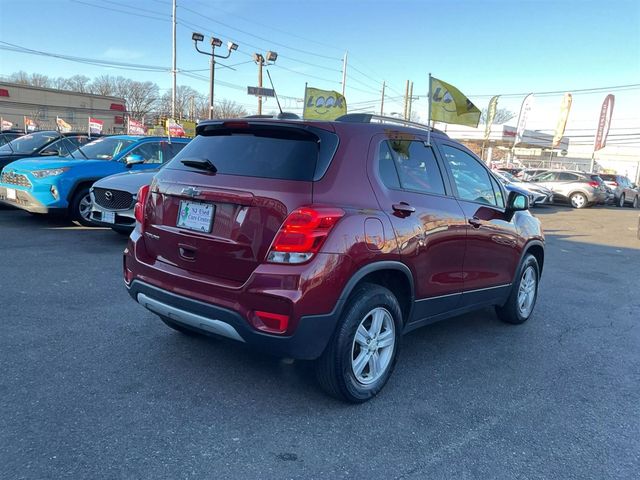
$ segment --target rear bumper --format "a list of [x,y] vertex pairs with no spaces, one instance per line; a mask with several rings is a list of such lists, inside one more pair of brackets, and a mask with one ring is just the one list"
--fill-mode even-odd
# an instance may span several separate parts
[[205,334],[217,335],[241,342],[264,352],[277,356],[309,360],[318,358],[324,350],[334,330],[337,320],[334,314],[307,316],[300,318],[294,334],[287,336],[270,335],[253,329],[239,313],[230,309],[202,302],[158,288],[138,280],[134,280],[127,288],[131,297],[150,311],[178,323],[200,331]]
[[[125,283],[132,298],[153,312],[206,334],[219,335],[242,342],[254,348],[273,355],[308,360],[319,358],[334,332],[344,301],[344,290],[354,266],[349,256],[334,254],[318,254],[309,264],[293,265],[260,264],[243,284],[194,273],[148,257],[143,236],[134,228],[124,253]],[[269,312],[289,317],[288,328],[284,334],[268,333],[256,327],[256,311]]]

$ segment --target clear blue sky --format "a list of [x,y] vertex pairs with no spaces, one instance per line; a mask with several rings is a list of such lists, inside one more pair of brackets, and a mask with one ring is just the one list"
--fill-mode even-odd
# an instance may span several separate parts
[[[246,95],[246,86],[257,84],[257,66],[250,61],[253,51],[277,50],[279,58],[270,70],[280,95],[301,98],[306,80],[313,87],[341,90],[341,59],[346,49],[349,56],[346,95],[351,109],[379,104],[381,81],[389,85],[386,111],[402,110],[401,96],[407,79],[414,80],[415,110],[426,117],[427,72],[457,86],[481,108],[489,101],[485,95],[579,89],[640,83],[640,4],[639,0],[583,1],[529,1],[507,0],[461,1],[278,1],[230,0],[226,1],[178,0],[178,69],[199,70],[200,80],[180,74],[177,81],[206,93],[208,84],[208,59],[194,51],[190,36],[193,29],[234,41],[241,46],[226,62],[237,70],[217,69],[216,99],[231,99],[255,109],[255,98]],[[135,2],[124,0],[0,0],[0,41],[48,52],[171,68],[171,0],[139,0]],[[153,81],[166,90],[172,85],[169,73],[120,70],[0,50],[0,74],[6,75],[19,70],[57,76],[112,74]],[[585,127],[596,123],[600,102],[608,92],[574,95],[574,108],[584,116]],[[635,121],[639,89],[616,92],[616,112],[621,119]],[[544,97],[537,103],[540,112],[558,110],[561,95]],[[522,97],[504,97],[499,105],[517,111]],[[296,101],[286,100],[286,106],[293,110]],[[271,111],[276,106],[271,100],[264,108]],[[555,116],[545,128],[555,128]],[[538,120],[542,123],[548,116],[545,112]]]

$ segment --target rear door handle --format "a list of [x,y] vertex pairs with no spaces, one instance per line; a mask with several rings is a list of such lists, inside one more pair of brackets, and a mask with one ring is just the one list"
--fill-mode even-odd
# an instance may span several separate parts
[[468,222],[471,225],[475,228],[479,228],[482,224],[482,222],[479,218],[474,216],[474,217],[469,219]]
[[195,260],[196,254],[196,249],[193,247],[189,245],[180,244],[178,245],[179,249],[179,256],[186,260],[191,261]]
[[400,202],[400,203],[392,205],[393,210],[405,216],[409,216],[410,215],[416,211],[415,207],[410,206],[408,203],[404,202]]

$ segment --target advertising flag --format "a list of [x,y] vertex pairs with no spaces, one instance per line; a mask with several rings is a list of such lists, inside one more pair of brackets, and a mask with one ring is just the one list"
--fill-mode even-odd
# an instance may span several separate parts
[[572,103],[572,93],[565,93],[561,104],[560,115],[557,124],[554,136],[552,142],[552,149],[559,145],[561,140],[564,133],[570,110]]
[[498,96],[493,96],[489,103],[486,117],[486,121],[484,138],[485,142],[489,138],[491,130],[491,126],[495,118],[497,110]]
[[103,129],[104,122],[100,120],[94,119],[90,117],[89,116],[88,123],[88,131],[89,135],[94,134],[101,134]]
[[0,118],[0,130],[11,129],[13,128],[13,123],[10,121]]
[[25,133],[34,132],[37,128],[37,123],[32,119],[28,117],[24,116],[24,125]]
[[430,77],[430,119],[436,121],[447,123],[464,125],[476,128],[479,122],[481,114],[480,110],[463,94],[455,87],[445,82],[434,77]]
[[173,137],[185,137],[185,132],[183,126],[179,123],[172,119],[166,119],[166,128],[168,136]]
[[129,135],[144,135],[145,133],[145,128],[143,122],[141,122],[128,118],[128,130],[127,130]]
[[525,97],[521,106],[518,121],[516,133],[514,141],[514,146],[521,143],[525,130],[528,117],[533,105],[534,101],[533,92]]
[[331,121],[347,113],[347,105],[345,97],[337,92],[322,90],[310,87],[305,88],[305,94],[303,114],[304,119],[326,120]]
[[61,118],[60,117],[56,117],[56,121],[57,127],[59,132],[64,133],[66,133],[71,132],[72,128],[70,124],[69,124]]
[[599,150],[605,147],[607,138],[609,132],[610,126],[614,105],[614,95],[608,94],[603,102],[594,143],[594,152]]

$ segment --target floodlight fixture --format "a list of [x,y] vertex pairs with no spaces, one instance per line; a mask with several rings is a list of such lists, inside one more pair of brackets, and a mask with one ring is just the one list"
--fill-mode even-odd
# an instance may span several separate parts
[[205,40],[204,39],[204,35],[202,33],[194,32],[192,34],[192,40],[196,42]]
[[267,62],[275,62],[277,58],[278,54],[276,52],[272,51],[268,51],[266,54],[266,58]]
[[235,50],[234,51],[238,49],[238,44],[237,44],[233,42],[229,41],[227,44],[227,46],[230,51],[233,50]]
[[222,46],[222,40],[216,37],[211,37],[211,43],[212,47],[218,47]]

